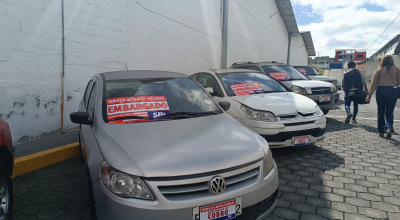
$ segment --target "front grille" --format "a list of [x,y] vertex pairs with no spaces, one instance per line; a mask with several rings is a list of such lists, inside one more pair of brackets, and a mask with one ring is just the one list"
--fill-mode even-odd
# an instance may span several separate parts
[[235,218],[233,219],[238,220],[255,220],[269,210],[273,205],[277,197],[278,191],[278,189],[276,192],[266,199],[258,203],[248,207],[242,209],[242,214]]
[[296,126],[310,124],[312,124],[316,121],[308,121],[306,122],[292,123],[286,123],[283,125],[288,126]]
[[321,87],[319,88],[311,88],[312,94],[330,94],[332,93],[331,88],[327,87]]
[[[202,198],[214,195],[209,190],[209,181],[205,182],[201,182],[190,184],[180,185],[158,186],[160,193],[167,199],[171,201],[178,201],[194,199]],[[229,192],[237,190],[248,186],[256,183],[259,177],[260,172],[260,168],[258,166],[257,168],[238,174],[224,178],[226,182],[226,188],[225,192]]]
[[277,117],[280,117],[282,119],[289,119],[294,118],[298,115],[302,116],[303,117],[308,117],[313,116],[314,113],[309,113],[303,114],[305,113],[298,112],[298,113],[291,115],[282,115]]
[[292,139],[292,137],[303,136],[310,135],[314,137],[318,137],[322,136],[325,132],[325,129],[315,128],[316,129],[304,130],[300,131],[284,132],[279,133],[275,135],[261,135],[269,142],[283,142],[289,139]]

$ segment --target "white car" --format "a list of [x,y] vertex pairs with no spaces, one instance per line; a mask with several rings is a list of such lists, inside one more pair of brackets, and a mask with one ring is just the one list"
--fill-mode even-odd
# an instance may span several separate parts
[[245,126],[256,132],[267,140],[271,148],[306,145],[311,144],[325,137],[326,119],[322,111],[314,101],[302,95],[292,92],[282,84],[268,76],[260,72],[246,69],[225,69],[221,70],[210,70],[199,72],[190,77],[204,87],[216,101],[222,105],[230,103],[230,107],[226,112]]

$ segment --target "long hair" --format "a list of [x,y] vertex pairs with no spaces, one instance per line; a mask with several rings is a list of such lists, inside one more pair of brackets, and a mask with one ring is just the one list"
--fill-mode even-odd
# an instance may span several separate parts
[[385,66],[388,72],[393,65],[394,67],[394,62],[392,57],[389,55],[387,55],[383,57],[381,62],[380,65],[380,69],[384,70],[383,69]]

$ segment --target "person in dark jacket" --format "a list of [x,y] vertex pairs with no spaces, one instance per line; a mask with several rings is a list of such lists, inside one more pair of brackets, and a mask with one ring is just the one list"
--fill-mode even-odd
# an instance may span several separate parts
[[391,139],[391,133],[394,132],[393,126],[394,120],[394,110],[397,102],[398,96],[398,86],[400,83],[400,69],[395,66],[394,62],[392,57],[388,55],[383,58],[381,62],[379,67],[374,74],[366,101],[368,102],[376,89],[376,100],[378,108],[378,125],[379,137],[384,138],[384,133],[386,130],[386,138]]
[[361,70],[355,69],[356,65],[355,66],[355,62],[349,62],[348,65],[348,70],[344,75],[342,82],[343,91],[345,92],[345,107],[347,114],[347,118],[346,116],[345,123],[348,124],[352,118],[352,124],[357,124],[356,118],[358,111],[358,103],[354,102],[353,103],[354,108],[353,113],[352,115],[351,113],[351,108],[350,110],[351,102],[352,102],[349,98],[349,93],[351,89],[355,89],[357,88],[361,90],[363,89],[363,86],[367,92],[368,89],[364,74]]

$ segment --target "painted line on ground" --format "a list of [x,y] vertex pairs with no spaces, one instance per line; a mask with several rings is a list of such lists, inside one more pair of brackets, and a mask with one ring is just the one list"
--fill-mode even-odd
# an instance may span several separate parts
[[13,174],[12,178],[25,174],[44,167],[75,157],[79,156],[79,142],[73,143],[51,149],[22,157],[15,159],[14,166]]

